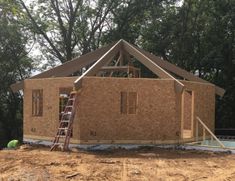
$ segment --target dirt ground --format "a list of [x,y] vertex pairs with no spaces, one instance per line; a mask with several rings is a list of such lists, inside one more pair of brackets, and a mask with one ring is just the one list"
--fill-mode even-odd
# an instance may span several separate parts
[[42,181],[47,180],[87,180],[102,181],[107,180],[111,181],[116,180],[140,181],[151,180],[155,181],[159,180],[166,181],[164,180],[170,181],[197,180],[220,181],[224,180],[229,181],[235,181],[235,155],[223,153],[202,152],[194,151],[170,150],[155,148],[144,148],[136,150],[126,150],[122,149],[106,151],[83,151],[79,150],[75,152],[50,152],[48,148],[37,147],[27,148],[24,147],[17,150],[0,150],[0,180],[24,180],[31,181],[38,180]]

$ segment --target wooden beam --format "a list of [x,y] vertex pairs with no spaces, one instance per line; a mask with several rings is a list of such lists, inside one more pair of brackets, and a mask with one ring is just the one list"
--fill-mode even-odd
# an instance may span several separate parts
[[22,79],[22,81],[14,83],[15,84],[10,85],[11,90],[14,92],[16,92],[20,90],[23,90],[24,85],[24,81]]
[[[119,56],[114,66],[117,66],[119,63],[121,66],[121,62],[123,58],[122,57],[122,51],[120,49],[119,54]],[[113,71],[112,71],[109,76],[110,77],[112,77],[113,73]]]
[[75,88],[77,89],[81,87],[83,77],[87,76],[91,76],[96,74],[99,70],[100,68],[106,64],[108,64],[108,62],[112,60],[113,57],[117,54],[120,49],[122,44],[122,40],[119,40],[116,44],[111,47],[108,51],[95,62],[87,71],[74,82]]
[[[70,61],[66,62],[63,64],[55,67],[49,70],[43,72],[34,76],[30,77],[30,79],[40,78],[57,77],[61,77],[68,76],[86,66],[96,61],[110,49],[115,43],[114,43],[107,46],[101,48],[94,51],[81,56],[73,59]],[[22,90],[24,85],[23,81],[10,85],[13,92],[17,92],[18,90]]]
[[140,69],[132,66],[104,66],[99,69],[102,71],[126,71],[128,68],[136,70],[138,70]]
[[193,91],[190,92],[192,93],[191,100],[192,100],[191,105],[191,137],[193,137],[194,133],[194,125],[195,111],[195,92]]
[[123,52],[121,48],[120,53],[120,55],[118,61],[120,66],[124,65],[123,64],[124,59],[123,55],[124,57]]
[[184,91],[180,94],[181,98],[181,114],[180,112],[181,116],[181,139],[184,139],[184,105],[185,95],[185,91]]
[[[204,123],[198,116],[196,118],[199,123],[203,126],[203,129],[206,129],[211,136],[217,141],[222,148],[226,148],[225,147],[223,144],[214,134]],[[205,130],[203,130],[203,140],[205,136]]]
[[[169,62],[161,59],[161,58],[154,55],[140,48],[135,46],[136,50],[137,49],[146,56],[161,67],[165,69],[170,72],[171,72],[188,80],[191,81],[199,82],[204,83],[211,83],[207,81],[202,79],[187,71],[181,68],[176,66],[177,65],[172,64]],[[215,90],[216,94],[222,97],[224,95],[225,91],[225,90],[220,87],[216,86],[215,85]]]
[[143,64],[148,68],[154,73],[160,77],[161,78],[167,78],[172,79],[174,80],[175,88],[176,92],[182,92],[184,88],[184,84],[183,84],[179,81],[176,79],[162,68],[159,66],[148,57],[141,52],[135,47],[130,44],[124,40],[123,41],[123,47],[125,50],[136,58]]

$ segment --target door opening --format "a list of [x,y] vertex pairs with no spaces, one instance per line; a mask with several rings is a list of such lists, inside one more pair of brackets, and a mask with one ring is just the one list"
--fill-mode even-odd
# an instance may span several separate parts
[[183,139],[192,138],[193,136],[194,114],[194,92],[190,90],[186,90],[183,92],[182,99],[182,133]]

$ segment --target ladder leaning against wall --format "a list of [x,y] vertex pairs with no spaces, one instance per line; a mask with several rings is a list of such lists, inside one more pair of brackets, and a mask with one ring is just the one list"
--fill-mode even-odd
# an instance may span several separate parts
[[69,149],[69,145],[72,132],[73,123],[76,111],[76,107],[78,100],[78,91],[72,91],[69,96],[69,98],[62,114],[58,129],[56,134],[52,145],[50,150],[52,151],[56,149],[57,148],[61,148],[63,152]]

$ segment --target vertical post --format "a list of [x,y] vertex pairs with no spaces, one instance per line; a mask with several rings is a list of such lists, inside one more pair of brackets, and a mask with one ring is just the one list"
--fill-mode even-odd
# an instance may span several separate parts
[[206,138],[206,134],[204,126],[203,128],[203,140],[204,142]]
[[196,141],[198,141],[198,120],[196,120]]
[[181,137],[183,140],[184,136],[184,90],[181,94]]
[[194,91],[191,91],[191,95],[192,93],[191,98],[191,102],[192,100],[191,105],[191,136],[193,139],[194,131],[194,120],[195,116],[194,113],[195,112],[194,109],[195,111],[194,104],[195,99],[194,101],[195,96],[194,95]]
[[120,60],[119,65],[122,66],[123,64],[123,52],[124,51],[120,50]]

